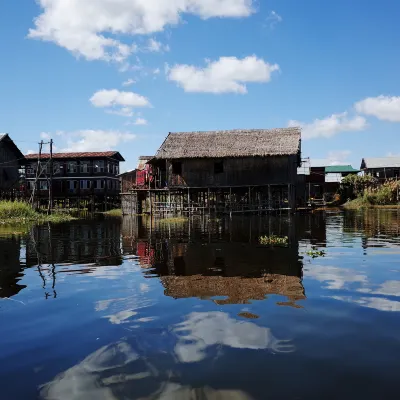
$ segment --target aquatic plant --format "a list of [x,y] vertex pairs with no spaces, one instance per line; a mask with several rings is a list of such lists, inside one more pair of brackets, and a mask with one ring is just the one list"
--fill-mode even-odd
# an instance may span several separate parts
[[262,245],[286,245],[288,242],[288,238],[287,236],[281,237],[274,235],[269,236],[265,235],[259,237],[259,243]]
[[312,250],[307,251],[306,254],[313,258],[322,257],[324,257],[326,253],[324,250],[310,249]]

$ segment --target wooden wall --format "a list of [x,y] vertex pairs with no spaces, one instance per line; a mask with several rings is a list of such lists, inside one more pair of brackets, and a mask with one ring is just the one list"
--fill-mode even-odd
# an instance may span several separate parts
[[18,184],[19,176],[19,162],[16,156],[9,146],[4,140],[0,144],[0,190],[7,190],[13,187]]
[[[181,174],[174,174],[174,169],[173,162],[167,161],[168,183],[169,187],[183,186],[184,187],[207,187],[230,186],[243,186],[277,184],[296,184],[298,160],[297,155],[292,156],[254,157],[216,159],[192,159],[176,160],[176,162],[181,162]],[[215,163],[223,162],[223,172],[219,173],[215,173]]]

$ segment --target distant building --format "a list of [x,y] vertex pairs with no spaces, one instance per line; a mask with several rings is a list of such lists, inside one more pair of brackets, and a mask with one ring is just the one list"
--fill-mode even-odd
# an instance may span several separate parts
[[[107,151],[105,152],[86,152],[64,153],[54,153],[53,156],[52,186],[54,199],[90,199],[94,198],[98,201],[104,201],[109,197],[113,198],[118,197],[120,189],[118,176],[120,169],[120,162],[125,160],[118,151]],[[39,198],[48,196],[48,192],[50,181],[50,154],[42,154],[40,160],[40,166],[38,172],[38,154],[31,154],[26,156],[27,161],[26,166],[26,177],[28,194],[34,190],[37,177],[36,192]]]
[[151,167],[147,162],[153,158],[153,156],[140,156],[138,160],[138,164],[136,169],[130,170],[123,173],[119,175],[120,180],[121,192],[126,193],[134,189],[139,188],[144,188],[149,186],[149,182],[151,177]]
[[333,165],[329,166],[319,165],[313,165],[308,159],[303,161],[302,167],[298,169],[298,191],[299,195],[305,191],[304,195],[301,196],[302,199],[307,199],[307,201],[322,203],[328,200],[332,200],[333,196],[337,191],[343,178],[352,174],[357,174],[361,171],[355,169],[350,165]]
[[14,189],[19,191],[20,187],[20,175],[19,171],[25,160],[24,156],[12,140],[8,134],[0,134],[0,195],[5,192],[9,192]]
[[400,157],[383,157],[379,158],[362,158],[361,169],[364,173],[372,176],[382,181],[392,178],[396,179],[400,179]]

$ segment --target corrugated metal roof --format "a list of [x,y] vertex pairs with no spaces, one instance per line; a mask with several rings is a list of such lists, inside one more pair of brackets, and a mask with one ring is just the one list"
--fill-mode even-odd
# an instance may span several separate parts
[[[121,161],[125,161],[121,154],[117,151],[107,151],[103,152],[77,152],[53,153],[53,159],[81,158],[92,158],[113,157],[117,158]],[[30,154],[25,156],[26,159],[37,159],[39,154]],[[50,159],[50,154],[48,153],[41,153],[41,159]]]
[[326,166],[325,169],[325,173],[352,173],[350,172],[356,173],[360,171],[355,169],[350,165],[333,165],[331,166]]
[[364,158],[363,160],[362,167],[360,167],[364,169],[385,168],[400,168],[400,157],[381,157],[379,158]]

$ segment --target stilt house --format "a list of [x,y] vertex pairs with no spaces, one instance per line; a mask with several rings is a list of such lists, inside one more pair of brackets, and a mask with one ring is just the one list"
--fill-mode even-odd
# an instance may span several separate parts
[[297,168],[301,161],[301,132],[299,128],[282,128],[280,129],[265,129],[170,133],[167,137],[151,161],[153,175],[152,184],[146,189],[147,194],[137,191],[139,203],[149,197],[150,212],[177,211],[187,212],[205,210],[227,212],[246,212],[277,209],[291,209],[295,208]]

